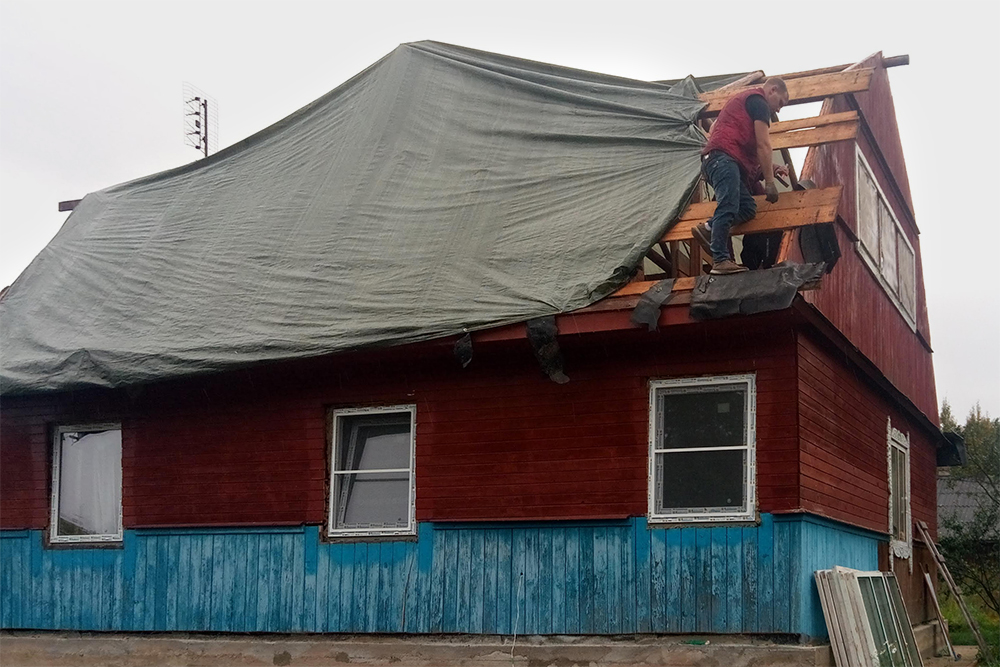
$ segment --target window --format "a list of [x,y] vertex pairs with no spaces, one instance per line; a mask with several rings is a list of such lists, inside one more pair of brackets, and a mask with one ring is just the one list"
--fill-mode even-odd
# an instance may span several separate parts
[[911,327],[915,329],[916,298],[915,293],[915,252],[894,215],[865,158],[858,147],[856,173],[859,252]]
[[755,380],[753,375],[741,375],[653,381],[650,390],[650,446],[649,517],[651,521],[673,522],[722,521],[749,521],[755,518]]
[[55,430],[53,461],[53,491],[50,539],[53,543],[113,542],[122,540],[122,441],[120,424],[97,424],[77,426],[60,426]]
[[386,535],[415,533],[414,506],[414,452],[415,406],[396,406],[383,408],[346,409],[333,411],[331,459],[330,512],[328,529],[329,535]]
[[887,457],[889,497],[890,550],[895,557],[909,558],[912,551],[912,532],[910,508],[910,495],[909,436],[892,427],[890,417],[887,427],[888,452]]
[[837,664],[884,665],[888,667],[919,667],[922,663],[897,581],[893,573],[865,572],[835,566],[832,570],[817,570],[814,575]]

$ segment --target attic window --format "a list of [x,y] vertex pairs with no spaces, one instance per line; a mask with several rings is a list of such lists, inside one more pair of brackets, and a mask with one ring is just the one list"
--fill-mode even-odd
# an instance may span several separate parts
[[120,424],[91,424],[57,427],[54,436],[52,499],[50,531],[50,542],[57,543],[117,542],[122,540],[122,441]]
[[331,458],[330,511],[328,531],[331,536],[414,534],[414,455],[415,405],[380,408],[339,409],[333,413]]
[[910,327],[916,328],[915,253],[912,247],[861,151],[856,148],[857,217],[860,256],[873,272]]
[[754,519],[755,449],[755,380],[753,375],[743,375],[654,381],[650,390],[650,448],[649,519],[662,522],[747,521]]

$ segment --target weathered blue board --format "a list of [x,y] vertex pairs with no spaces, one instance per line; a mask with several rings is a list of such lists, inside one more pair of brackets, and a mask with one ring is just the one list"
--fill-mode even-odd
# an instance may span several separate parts
[[812,571],[836,565],[876,570],[878,535],[806,515],[763,516],[759,527],[648,527],[643,518],[614,522],[569,522],[529,524],[420,524],[416,541],[322,543],[317,527],[246,529],[127,529],[122,548],[44,548],[42,531],[1,531],[0,540],[0,627],[71,630],[289,632],[552,634],[707,633],[786,633],[825,637],[825,629]]

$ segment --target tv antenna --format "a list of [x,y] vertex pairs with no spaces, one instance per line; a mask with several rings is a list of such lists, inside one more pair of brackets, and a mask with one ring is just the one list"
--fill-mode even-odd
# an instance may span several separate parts
[[184,82],[183,87],[184,115],[184,133],[185,143],[202,152],[205,157],[217,150],[218,142],[218,105],[216,101],[191,84]]

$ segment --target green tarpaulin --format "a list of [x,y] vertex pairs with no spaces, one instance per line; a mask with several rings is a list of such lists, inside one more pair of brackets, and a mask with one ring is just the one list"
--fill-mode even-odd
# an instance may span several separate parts
[[692,78],[672,86],[611,77],[435,43],[405,44],[327,95],[254,136],[196,163],[89,194],[0,302],[0,389],[7,394],[97,386],[119,386],[267,361],[320,355],[342,350],[418,341],[583,308],[619,286],[683,207],[697,181],[703,136],[693,124],[702,106]]

